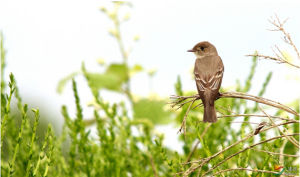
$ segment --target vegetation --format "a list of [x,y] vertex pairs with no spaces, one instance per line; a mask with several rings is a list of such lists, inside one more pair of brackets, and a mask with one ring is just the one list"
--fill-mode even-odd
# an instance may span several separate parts
[[[117,176],[202,176],[206,175],[223,176],[273,176],[277,172],[280,165],[285,168],[284,174],[298,174],[297,164],[299,144],[293,137],[299,136],[299,104],[296,100],[289,105],[297,114],[290,114],[283,110],[266,107],[261,107],[258,103],[252,104],[245,99],[231,98],[221,98],[215,103],[220,115],[218,122],[213,124],[206,124],[201,122],[203,107],[197,107],[188,111],[189,105],[182,104],[178,110],[166,109],[168,99],[149,96],[137,99],[131,88],[130,82],[135,73],[148,71],[139,64],[129,65],[130,54],[124,43],[121,33],[121,25],[129,17],[121,18],[118,13],[120,8],[131,5],[127,3],[115,2],[114,9],[101,8],[102,12],[113,22],[114,27],[109,34],[117,41],[122,57],[122,62],[103,65],[105,71],[101,73],[90,72],[83,62],[81,70],[73,73],[60,81],[58,87],[58,92],[62,92],[66,83],[71,81],[76,105],[76,117],[70,117],[67,106],[62,106],[61,112],[65,120],[61,136],[55,136],[52,126],[49,124],[46,134],[43,140],[37,132],[40,120],[39,109],[30,108],[21,100],[14,75],[10,74],[8,85],[3,78],[5,63],[5,53],[1,34],[1,140],[1,176]],[[186,133],[180,135],[180,140],[183,144],[183,154],[179,153],[166,147],[163,142],[164,136],[155,132],[155,125],[172,123],[175,121],[179,126],[187,114]],[[93,101],[90,105],[94,111],[94,119],[87,121],[84,117],[76,80],[78,74],[85,78],[93,96]],[[235,88],[237,92],[247,93],[252,87],[252,83],[259,56],[254,55],[249,74],[245,81],[237,81]],[[112,103],[101,96],[102,90],[108,90],[124,97],[124,101]],[[175,86],[177,96],[190,96],[197,93],[194,91],[183,91],[179,76]],[[268,84],[272,78],[272,71],[266,77],[257,96],[262,97],[267,90]],[[16,98],[19,113],[22,117],[21,121],[15,119],[15,115],[11,113],[13,98]],[[92,135],[91,130],[88,126],[92,123],[96,124],[96,136]],[[257,125],[253,124],[253,119],[268,123],[261,124],[262,128],[257,129]],[[34,113],[34,120],[30,120],[28,115],[30,111]],[[243,117],[241,122],[231,121],[237,117]],[[221,92],[229,91],[224,87]],[[150,78],[154,72],[148,72]],[[257,135],[252,133],[258,129]],[[192,107],[196,106],[198,102],[195,102]],[[273,112],[270,116],[267,112]]]

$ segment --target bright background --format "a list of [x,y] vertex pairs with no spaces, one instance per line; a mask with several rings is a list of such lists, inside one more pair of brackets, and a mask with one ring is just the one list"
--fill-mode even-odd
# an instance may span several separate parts
[[[195,90],[195,84],[191,76],[195,56],[185,51],[191,48],[198,42],[206,40],[214,44],[223,60],[225,67],[225,72],[222,87],[234,86],[237,79],[244,80],[249,72],[251,62],[251,58],[243,55],[251,54],[256,50],[267,55],[273,55],[271,47],[277,44],[284,50],[289,49],[281,40],[282,35],[278,32],[272,32],[265,30],[272,27],[267,20],[276,13],[281,19],[290,18],[285,27],[290,33],[296,45],[300,47],[300,0],[283,0],[215,1],[168,1],[132,1],[133,8],[124,9],[124,15],[130,13],[131,19],[122,26],[122,31],[125,36],[125,42],[130,41],[136,35],[140,35],[140,41],[133,46],[133,51],[129,58],[130,63],[139,63],[149,69],[158,69],[150,87],[148,79],[146,74],[140,74],[133,78],[132,85],[132,92],[141,95],[156,93],[164,97],[174,94],[174,84],[178,75],[182,76],[183,90]],[[108,62],[121,61],[120,53],[117,49],[117,43],[109,36],[107,31],[113,26],[106,16],[98,8],[102,6],[111,7],[111,2],[88,1],[54,0],[50,1],[30,0],[9,0],[0,2],[0,28],[4,33],[7,65],[5,78],[8,79],[8,72],[14,72],[22,97],[30,102],[32,107],[44,105],[45,109],[53,115],[51,122],[60,124],[64,121],[59,112],[62,104],[69,105],[69,110],[74,112],[73,94],[69,83],[62,96],[55,91],[59,80],[72,72],[80,70],[82,60],[88,69],[96,71],[100,68],[95,60],[100,58]],[[293,68],[276,64],[272,61],[260,60],[254,80],[253,88],[250,93],[257,94],[266,75],[270,71],[274,71],[272,79],[265,97],[286,103],[299,97],[299,71]],[[82,78],[77,78],[81,83],[79,89],[82,102],[84,106],[91,98],[89,91]],[[171,137],[177,129],[167,128],[164,132]],[[110,93],[107,99],[114,100],[120,99],[115,95]],[[292,50],[287,51],[297,60]],[[85,115],[90,115],[89,110],[85,109]],[[125,46],[129,46],[133,43],[129,42]]]

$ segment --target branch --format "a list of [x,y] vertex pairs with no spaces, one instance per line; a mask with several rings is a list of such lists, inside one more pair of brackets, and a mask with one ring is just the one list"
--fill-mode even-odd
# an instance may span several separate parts
[[[232,144],[220,151],[209,157],[202,159],[201,159],[197,161],[189,162],[190,163],[202,163],[199,165],[193,166],[193,165],[185,172],[183,173],[187,176],[191,173],[199,168],[201,168],[204,164],[209,162],[212,159],[216,157],[222,153],[230,149],[240,143],[247,140],[252,137],[254,136],[254,132],[252,132],[249,134],[244,138]],[[259,133],[266,131],[273,128],[277,126],[285,125],[293,123],[295,123],[296,122],[288,121],[290,122],[285,122],[271,126],[267,128],[265,128],[259,131]]]
[[[227,169],[219,171],[218,172],[213,174],[212,176],[215,176],[222,173],[230,171],[239,170],[243,170],[255,172],[266,173],[270,173],[277,174],[279,173],[274,171],[260,170],[256,169],[240,168],[235,168],[231,169]],[[283,174],[285,173],[281,174],[281,175],[288,176],[293,176],[295,175]]]
[[[233,115],[221,115],[217,117],[217,118],[221,119],[219,118],[234,117],[269,117],[265,115],[251,114],[235,114]],[[300,123],[300,121],[298,120],[291,119],[287,118],[285,118],[278,116],[272,116],[270,115],[271,118],[279,119],[283,120],[292,121],[299,123]]]
[[261,97],[250,95],[245,93],[235,92],[224,92],[226,93],[221,93],[220,96],[222,98],[237,98],[249,100],[256,101],[254,102],[260,103],[274,107],[278,108],[279,109],[283,110],[297,116],[299,116],[299,113],[292,109],[287,106],[275,101]]
[[285,63],[289,65],[300,69],[300,66],[297,65],[292,63],[285,59],[284,60],[284,56],[280,56],[276,53],[274,54],[278,57],[274,57],[260,54],[249,54],[244,56],[249,56],[262,58],[276,61],[279,63]]
[[252,148],[251,149],[253,150],[263,152],[270,154],[278,155],[282,156],[293,157],[300,157],[300,155],[295,155],[287,154],[272,152],[263,150]]
[[[271,17],[271,19],[269,19],[269,22],[276,28],[269,30],[272,31],[281,31],[283,34],[283,41],[292,47],[296,54],[299,60],[300,58],[300,54],[291,37],[289,33],[284,29],[284,25],[288,19],[284,20],[283,22],[279,19],[277,15],[275,13],[275,18]],[[262,58],[276,61],[279,63],[284,63],[297,68],[300,69],[300,65],[295,64],[290,62],[289,60],[283,52],[275,45],[276,51],[273,48],[273,51],[275,55],[275,57],[259,54],[245,55],[248,56],[258,57]]]
[[278,136],[262,141],[258,143],[256,143],[252,145],[245,148],[244,149],[229,156],[220,162],[209,170],[205,172],[202,176],[204,176],[216,168],[221,165],[228,160],[241,153],[253,147],[267,142],[270,141],[284,137],[289,136],[291,136],[300,135],[300,133],[292,133],[294,134],[290,134]]
[[[245,93],[237,92],[225,92],[220,94],[219,98],[236,98],[254,101],[258,103],[260,103],[274,107],[285,111],[297,116],[299,116],[299,112],[298,114],[296,111],[289,107],[278,102],[274,101],[261,97],[250,95]],[[177,105],[183,101],[187,99],[193,98],[195,100],[200,99],[199,95],[197,93],[196,95],[190,96],[178,96],[174,95],[169,98],[174,99],[176,100],[170,104],[173,107]]]
[[191,104],[189,106],[187,110],[183,120],[180,128],[178,132],[178,133],[182,131],[183,129],[184,133],[184,137],[186,134],[186,119],[190,110],[190,109],[193,104],[197,99],[196,97],[195,99],[193,99]]
[[[277,128],[282,135],[283,135],[293,144],[299,149],[300,147],[298,143],[299,142],[295,142],[297,141],[291,137],[291,138],[285,135],[285,134],[277,125]],[[276,124],[274,122],[269,115],[259,106],[259,108],[264,114],[268,116],[269,119],[273,126],[274,125]]]
[[284,25],[288,19],[285,19],[282,23],[276,14],[275,15],[275,19],[271,17],[272,18],[268,21],[274,26],[275,26],[275,29],[269,30],[272,31],[281,31],[283,33],[284,37],[284,42],[285,42],[291,46],[292,46],[298,57],[300,60],[300,54],[297,48],[293,42],[291,37],[289,33],[285,30],[283,26],[284,26]]

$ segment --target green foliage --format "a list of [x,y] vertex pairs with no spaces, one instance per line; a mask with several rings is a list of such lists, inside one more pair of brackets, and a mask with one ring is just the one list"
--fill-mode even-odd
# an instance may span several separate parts
[[[136,73],[145,72],[146,68],[138,64],[128,65],[129,55],[123,42],[120,27],[121,23],[130,17],[120,18],[118,11],[123,6],[132,6],[125,2],[114,2],[114,9],[100,8],[114,23],[114,28],[110,32],[111,36],[117,41],[122,58],[121,62],[104,65],[104,72],[100,73],[91,72],[82,64],[81,72],[75,72],[62,79],[58,84],[57,91],[61,94],[67,82],[72,81],[76,114],[69,114],[67,106],[62,106],[61,112],[65,120],[62,135],[55,136],[52,126],[48,126],[45,137],[41,138],[37,131],[40,121],[39,109],[31,109],[34,115],[34,122],[28,118],[29,110],[28,106],[22,102],[14,76],[10,73],[10,80],[8,84],[2,79],[1,86],[1,150],[7,154],[1,156],[1,176],[73,176],[77,177],[108,176],[122,177],[127,176],[179,176],[191,166],[195,167],[199,163],[185,163],[209,157],[247,136],[256,127],[248,123],[254,120],[258,122],[267,121],[267,118],[245,116],[242,123],[234,123],[235,117],[230,114],[258,114],[258,104],[249,104],[245,100],[229,98],[222,98],[216,101],[216,108],[219,113],[226,115],[231,115],[220,119],[215,124],[206,124],[201,122],[203,115],[203,107],[198,107],[191,110],[187,118],[186,126],[187,130],[186,136],[180,135],[179,140],[182,145],[183,153],[179,153],[163,143],[165,137],[155,131],[156,125],[172,123],[181,124],[189,105],[185,105],[177,111],[171,111],[167,109],[167,100],[163,98],[150,96],[140,98],[132,92],[130,82]],[[283,165],[291,168],[297,159],[293,157],[284,157],[282,162],[278,155],[270,155],[254,149],[248,149],[213,170],[209,175],[225,169],[240,167],[273,171],[275,165]],[[231,155],[242,150],[255,142],[263,140],[279,132],[273,131],[272,133],[264,132],[252,137],[222,153],[201,168],[201,171],[196,170],[189,175],[196,176],[200,175]],[[93,103],[89,106],[93,113],[93,119],[96,127],[91,128],[86,126],[83,111],[84,107],[80,100],[80,88],[75,80],[77,75],[82,75],[86,80],[93,97]],[[276,152],[282,151],[287,154],[295,154],[299,151],[293,144],[282,138],[259,145],[255,149]],[[236,91],[247,92],[253,88],[252,82],[257,64],[255,56],[248,76],[245,82],[238,80],[236,86]],[[125,97],[123,101],[112,103],[100,94],[104,89]],[[177,95],[194,95],[196,91],[183,91],[179,75],[174,86]],[[253,171],[250,175],[244,171],[231,171],[217,176],[257,176],[262,174]],[[257,96],[261,96],[267,91],[267,87],[272,77],[271,71],[266,77]],[[13,97],[17,102],[18,113],[23,117],[19,122],[11,112]],[[284,128],[294,133],[299,132],[298,124],[288,124]],[[3,71],[5,65],[3,43],[1,34],[1,66]],[[299,102],[295,101],[289,105],[299,113]],[[289,117],[284,111],[277,111],[276,116]],[[154,72],[150,72],[149,79],[154,76]],[[191,107],[195,107],[200,101],[196,101]],[[299,116],[294,116],[294,120],[299,120]],[[2,89],[7,85],[9,90]],[[224,87],[221,92],[228,91]]]
[[13,94],[17,88],[15,83],[14,76],[10,73],[10,81],[8,85],[10,89],[9,94],[10,95],[2,96],[2,103],[5,102],[5,105],[1,104],[1,109],[4,110],[4,115],[1,115],[1,150],[7,149],[8,155],[7,153],[5,157],[9,157],[6,160],[3,155],[1,157],[1,175],[6,176],[47,176],[47,170],[51,161],[51,152],[54,147],[53,143],[50,138],[54,136],[51,126],[49,124],[49,129],[47,134],[45,138],[43,147],[41,147],[37,140],[37,129],[39,121],[39,109],[32,109],[32,111],[35,115],[35,120],[32,126],[28,117],[28,107],[25,103],[22,107],[18,107],[22,118],[21,124],[20,125],[11,113],[11,101]]
[[102,74],[96,73],[87,72],[85,76],[89,80],[89,84],[92,89],[96,90],[105,89],[113,91],[121,92],[122,90],[122,85],[128,80],[127,75],[128,70],[125,64],[110,64],[105,73]]
[[3,45],[3,34],[1,30],[0,33],[0,49],[1,65],[1,93],[3,93],[5,89],[4,73],[4,68],[6,64],[5,63],[5,53],[6,55]]
[[154,124],[164,124],[168,123],[172,120],[171,117],[171,112],[163,110],[166,105],[166,102],[161,100],[151,99],[152,100],[143,98],[135,102],[133,109],[134,113],[134,118],[138,119],[142,119],[147,118],[151,120]]

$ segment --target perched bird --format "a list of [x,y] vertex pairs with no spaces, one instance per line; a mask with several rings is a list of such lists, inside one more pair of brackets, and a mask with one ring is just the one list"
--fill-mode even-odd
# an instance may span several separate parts
[[198,92],[204,106],[204,115],[203,122],[216,122],[217,120],[216,113],[214,105],[215,100],[219,98],[219,91],[221,84],[223,76],[224,71],[224,67],[221,59],[215,47],[210,42],[204,41],[197,44],[190,50],[187,52],[193,52],[197,58],[195,62],[194,71],[195,79]]

